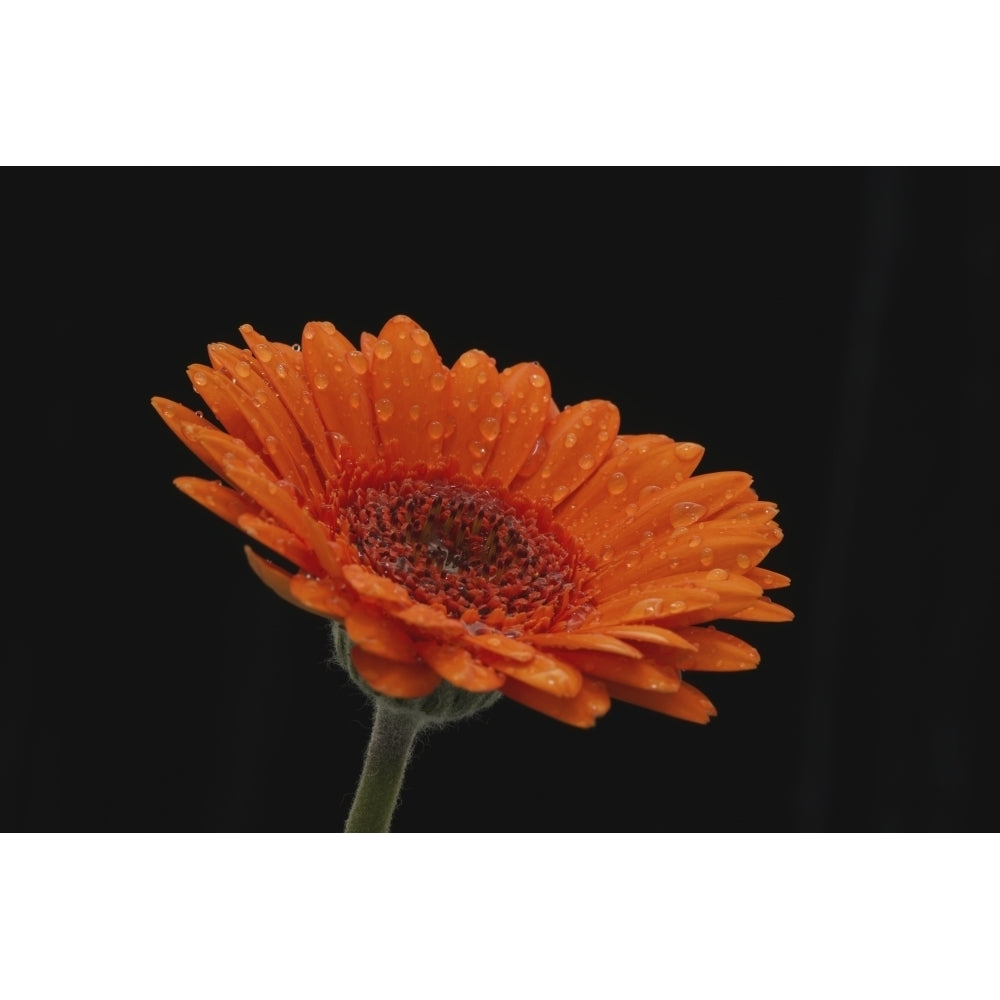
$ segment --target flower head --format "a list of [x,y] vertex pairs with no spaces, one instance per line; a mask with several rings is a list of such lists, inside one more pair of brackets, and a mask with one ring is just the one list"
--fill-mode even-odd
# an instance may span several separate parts
[[393,698],[424,698],[444,682],[470,692],[496,692],[574,726],[590,726],[616,699],[702,723],[716,712],[707,698],[681,678],[685,672],[742,670],[756,666],[759,656],[749,644],[707,623],[723,619],[783,622],[793,615],[762,595],[789,579],[758,565],[781,537],[772,503],[760,501],[742,471],[693,475],[704,448],[660,435],[618,435],[619,411],[610,401],[593,400],[559,409],[552,398],[548,375],[537,363],[521,363],[501,372],[486,353],[471,349],[446,368],[426,331],[403,315],[354,346],[331,323],[308,323],[299,346],[270,342],[247,325],[240,329],[248,348],[213,343],[208,350],[211,364],[189,367],[193,387],[225,429],[178,403],[156,397],[153,404],[170,428],[222,481],[185,477],[175,481],[181,490],[298,569],[294,573],[246,548],[251,567],[264,582],[291,604],[341,623],[350,640],[353,665],[370,689]]

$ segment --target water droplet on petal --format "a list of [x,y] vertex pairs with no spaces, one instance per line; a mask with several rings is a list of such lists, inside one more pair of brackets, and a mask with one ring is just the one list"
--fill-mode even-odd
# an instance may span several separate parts
[[477,459],[482,459],[486,457],[487,449],[484,443],[477,440],[469,441],[468,448],[470,455]]
[[273,359],[273,353],[270,347],[265,343],[259,343],[255,349],[255,353],[262,363],[267,364]]
[[568,494],[569,490],[566,485],[560,485],[552,488],[552,498],[553,502],[558,503]]
[[478,408],[479,404],[479,400],[474,397],[467,400],[467,406],[470,412],[475,412]]
[[296,343],[292,345],[292,347],[293,351],[298,352],[302,351],[301,350],[301,345],[300,343]]
[[601,561],[607,562],[611,560],[614,554],[614,550],[611,545],[605,544],[602,548],[600,554]]
[[314,376],[314,384],[317,389],[322,390],[326,389],[329,384],[329,378],[325,373],[319,372]]
[[437,391],[442,391],[445,387],[447,383],[447,378],[445,374],[441,372],[435,372],[431,377],[430,382],[432,390]]
[[570,432],[565,435],[563,442],[565,448],[572,448],[576,444],[578,439],[576,433]]
[[194,383],[198,386],[203,386],[207,384],[208,378],[205,372],[201,371],[194,372],[193,379]]
[[593,468],[596,463],[594,456],[590,453],[586,453],[578,458],[577,463],[580,468],[585,471]]
[[480,362],[479,354],[475,351],[467,351],[460,356],[458,360],[459,365],[466,369],[470,369],[475,368]]
[[531,451],[517,474],[522,477],[528,477],[532,475],[539,469],[543,462],[548,451],[548,443],[545,438],[541,437],[536,439]]
[[385,422],[391,418],[394,410],[394,405],[392,400],[386,397],[378,399],[375,403],[374,408],[377,416],[380,421]]
[[613,495],[619,495],[625,491],[628,484],[627,477],[622,472],[615,472],[609,477],[606,489]]
[[417,365],[421,363],[423,356],[423,352],[418,348],[414,348],[410,353],[410,359],[412,363]]
[[750,557],[745,553],[739,553],[736,558],[736,563],[741,569],[745,569],[749,568],[751,561]]
[[532,386],[536,388],[542,388],[546,383],[546,379],[544,375],[539,372],[533,372],[529,377],[529,381]]
[[711,547],[706,547],[700,552],[699,560],[703,566],[710,566],[714,559],[714,554]]
[[500,423],[497,418],[491,416],[481,420],[479,424],[479,429],[483,437],[487,441],[493,441],[498,437],[500,430]]
[[717,568],[712,570],[706,575],[706,579],[710,581],[723,581],[729,579],[729,574],[724,568]]
[[357,375],[362,375],[368,372],[368,363],[364,354],[359,351],[352,351],[347,353],[346,357],[349,365]]
[[355,391],[350,394],[349,401],[351,408],[356,409],[360,408],[361,400],[361,394]]
[[476,376],[476,380],[478,384],[482,385],[487,381],[488,377],[486,370],[480,370]]
[[701,446],[697,444],[689,442],[684,442],[675,444],[675,453],[678,458],[684,461],[689,461],[699,456],[703,450]]
[[686,602],[679,600],[671,602],[668,606],[669,613],[678,614],[682,612],[686,609]]
[[412,421],[417,421],[420,417],[421,412],[421,408],[419,404],[413,403],[409,409],[409,416]]
[[440,440],[444,434],[444,424],[438,420],[431,420],[426,427],[427,436],[432,440]]
[[491,395],[491,404],[496,408],[502,408],[504,401],[504,396],[502,392],[498,391]]
[[428,334],[425,330],[419,328],[413,330],[411,333],[411,340],[420,347],[426,347],[430,342],[430,338]]
[[387,360],[392,354],[393,350],[393,346],[391,341],[387,339],[381,339],[376,341],[373,351],[374,357],[380,360]]
[[628,617],[634,617],[638,616],[649,617],[659,615],[662,610],[664,602],[662,598],[654,598],[644,599],[636,603],[630,611]]
[[283,362],[277,365],[275,370],[278,377],[283,379],[287,378],[288,372],[287,364],[286,366]]
[[235,363],[234,369],[236,376],[240,378],[246,378],[250,376],[251,372],[251,367],[245,360],[241,360]]

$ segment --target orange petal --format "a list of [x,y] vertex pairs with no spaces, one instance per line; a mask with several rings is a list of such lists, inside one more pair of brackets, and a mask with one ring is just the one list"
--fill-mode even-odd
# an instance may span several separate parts
[[255,515],[258,510],[257,505],[250,505],[242,495],[220,482],[205,480],[193,477],[180,477],[174,480],[174,484],[185,494],[221,518],[235,527],[239,527],[239,519],[246,515]]
[[756,649],[737,637],[713,628],[684,627],[677,630],[697,649],[695,651],[675,650],[670,653],[670,661],[678,670],[715,671],[734,671],[754,669],[759,663],[760,657]]
[[609,654],[595,653],[572,653],[566,657],[587,675],[637,688],[666,692],[673,692],[678,690],[681,683],[680,672],[671,666],[654,663],[649,658],[631,659]]
[[538,444],[548,417],[551,392],[548,376],[537,363],[523,363],[504,370],[500,375],[500,391],[503,397],[503,411],[499,436],[487,462],[486,475],[497,478],[507,487],[529,459]]
[[353,604],[343,580],[319,579],[298,574],[290,579],[290,590],[300,605],[313,612],[332,619],[343,620]]
[[787,576],[758,566],[750,569],[744,575],[758,584],[765,590],[782,588],[790,585],[791,579]]
[[314,400],[328,434],[351,445],[357,455],[372,458],[378,454],[379,438],[369,388],[370,383],[369,360],[359,351],[329,322],[310,322],[304,327],[302,345],[306,375],[314,393]]
[[355,647],[350,651],[353,664],[361,676],[370,687],[381,694],[398,698],[414,698],[423,697],[433,692],[440,685],[441,677],[427,665],[419,662],[403,663],[378,656],[360,647]]
[[376,574],[357,564],[349,564],[342,567],[343,576],[359,595],[387,608],[403,608],[413,603],[411,596],[404,586]]
[[494,664],[496,669],[524,684],[561,698],[573,697],[580,691],[584,677],[578,669],[565,661],[539,652],[528,663],[515,663],[508,661],[499,661]]
[[444,454],[456,458],[463,473],[479,476],[483,475],[501,430],[501,420],[504,397],[500,387],[501,381],[493,359],[480,350],[469,350],[460,356],[449,372],[444,419],[450,432],[444,445]]
[[315,573],[319,571],[320,567],[312,551],[293,534],[254,514],[244,514],[239,517],[238,527],[248,536],[308,572]]
[[[661,584],[651,584],[633,591],[629,590],[602,600],[596,613],[592,615],[588,625],[603,631],[614,625],[648,622],[680,616],[705,609],[712,609],[720,601],[715,589],[683,585],[671,586],[671,581]],[[754,598],[748,597],[747,603]]]
[[461,621],[448,617],[444,611],[438,608],[417,603],[412,603],[404,607],[386,606],[385,610],[391,616],[418,633],[439,639],[465,638],[469,632]]
[[416,643],[419,655],[442,677],[455,686],[468,691],[478,692],[494,690],[502,686],[504,682],[504,676],[476,659],[471,653],[457,644],[429,641]]
[[411,663],[416,661],[418,654],[415,644],[405,629],[376,608],[357,601],[349,610],[344,620],[344,626],[355,648],[362,648],[371,653],[386,659],[400,662]]
[[618,408],[606,400],[592,400],[568,407],[559,413],[555,421],[545,429],[547,451],[540,465],[527,476],[519,475],[512,483],[511,488],[535,500],[548,496],[555,507],[561,503],[592,475],[596,467],[604,460],[616,437],[619,425]]
[[553,648],[567,650],[581,650],[600,651],[626,657],[637,658],[641,656],[640,652],[620,639],[615,637],[608,632],[587,632],[574,631],[531,634],[530,643],[537,648]]
[[670,693],[642,690],[606,681],[607,689],[612,698],[630,703],[637,706],[689,721],[705,724],[717,713],[710,700],[694,687],[682,681],[678,692]]
[[628,511],[669,488],[685,481],[699,462],[704,452],[702,446],[687,442],[678,443],[663,435],[620,436],[614,442],[604,462],[558,511],[558,519],[565,527],[597,550],[620,529]]
[[517,662],[529,662],[535,655],[535,649],[526,642],[522,642],[494,631],[488,631],[478,634],[469,633],[465,640],[466,644],[472,646],[482,653],[492,657],[496,657]]
[[725,616],[730,619],[739,620],[765,622],[786,622],[794,619],[794,613],[789,609],[765,597],[760,597],[745,608]]
[[686,649],[694,648],[684,638],[677,633],[661,626],[656,626],[644,623],[637,624],[613,626],[605,630],[608,634],[633,642]]
[[610,707],[610,699],[605,688],[601,683],[584,678],[581,689],[577,695],[571,698],[558,698],[523,684],[509,677],[502,691],[505,695],[529,708],[571,725],[583,728],[593,727],[597,719],[605,714]]
[[219,476],[223,476],[222,465],[198,439],[198,433],[202,431],[218,431],[217,427],[184,405],[161,397],[153,397],[151,401],[156,411],[179,440],[207,466]]
[[409,461],[422,461],[433,464],[441,457],[444,429],[446,387],[449,373],[426,331],[406,316],[396,316],[385,324],[373,349],[371,383],[378,432],[383,443],[396,440]]
[[246,545],[244,552],[251,568],[261,581],[285,601],[313,614],[329,617],[324,611],[318,610],[314,607],[299,600],[292,588],[292,583],[295,579],[291,574],[267,560],[257,555],[250,547]]

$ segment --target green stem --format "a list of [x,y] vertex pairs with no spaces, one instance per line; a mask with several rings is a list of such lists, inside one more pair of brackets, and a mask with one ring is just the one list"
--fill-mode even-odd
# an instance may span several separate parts
[[372,730],[358,786],[345,828],[345,832],[388,832],[415,738],[424,723],[419,713],[400,710],[387,704],[383,699],[376,699]]

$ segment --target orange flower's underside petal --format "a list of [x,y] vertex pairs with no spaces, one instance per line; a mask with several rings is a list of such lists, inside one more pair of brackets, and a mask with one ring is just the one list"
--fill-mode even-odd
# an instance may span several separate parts
[[360,596],[377,603],[387,609],[408,607],[414,602],[405,587],[378,575],[357,564],[343,565],[341,573],[351,586]]
[[581,728],[591,728],[598,718],[604,715],[610,707],[610,699],[604,685],[598,682],[585,678],[577,695],[571,698],[558,698],[509,677],[502,691],[506,696],[534,710],[571,725]]
[[302,346],[306,376],[313,390],[314,400],[328,435],[332,436],[335,449],[337,441],[349,444],[357,455],[372,458],[377,455],[379,438],[369,388],[369,360],[359,351],[329,322],[309,322],[304,328]]
[[564,660],[550,655],[539,653],[526,663],[517,663],[509,661],[497,661],[494,665],[496,669],[521,683],[538,689],[561,698],[573,697],[579,693],[583,680],[582,673]]
[[530,638],[531,644],[539,649],[552,648],[566,650],[585,650],[600,651],[626,657],[638,658],[641,654],[635,648],[608,632],[591,632],[576,631],[572,632],[558,632],[533,634]]
[[758,665],[760,658],[756,649],[737,637],[713,628],[684,627],[678,630],[696,649],[692,651],[684,650],[671,650],[671,663],[680,670],[715,671],[736,671],[753,669]]
[[355,647],[351,649],[351,659],[359,674],[372,689],[384,695],[399,698],[416,698],[428,696],[438,687],[441,681],[441,676],[423,662],[404,663],[384,658],[369,652],[363,648]]
[[483,476],[502,428],[504,397],[500,389],[500,378],[493,359],[480,350],[471,350],[462,354],[453,366],[448,375],[445,411],[448,435],[444,445],[444,454],[457,460],[462,472],[476,476]]
[[607,689],[612,698],[654,711],[689,721],[704,724],[718,713],[708,698],[695,688],[682,681],[679,690],[673,693],[664,693],[639,689],[622,685],[612,682],[606,682]]
[[676,442],[662,435],[621,436],[614,441],[606,459],[588,480],[558,511],[558,521],[598,553],[608,541],[608,536],[614,536],[634,508],[664,490],[684,482],[699,462],[705,450],[698,444]]
[[728,613],[725,617],[736,620],[767,622],[786,622],[794,619],[794,613],[789,609],[772,601],[766,597],[761,597],[753,602],[747,607],[736,612]]
[[506,488],[522,468],[547,446],[541,435],[548,419],[551,394],[549,380],[543,369],[537,363],[523,363],[504,370],[500,375],[499,384],[503,399],[503,413],[499,436],[487,462],[486,475],[498,478]]
[[650,658],[632,659],[602,653],[574,654],[566,655],[583,673],[608,681],[617,682],[631,687],[664,692],[673,692],[679,689],[681,682],[679,670],[667,664],[656,664]]
[[448,372],[427,332],[406,316],[397,316],[385,324],[373,348],[371,367],[371,390],[378,431],[382,442],[397,441],[409,461],[433,463],[440,458],[445,427],[445,390],[448,379]]
[[551,498],[552,506],[558,506],[589,478],[604,459],[615,441],[619,425],[619,411],[612,403],[602,400],[592,400],[568,407],[559,413],[555,421],[545,429],[546,452],[538,467],[525,476],[524,471],[512,482],[512,489],[536,501],[546,497]]
[[791,581],[789,577],[779,573],[759,567],[753,567],[746,572],[746,577],[757,583],[765,590],[782,588],[790,585]]
[[713,608],[720,599],[714,589],[680,585],[671,586],[669,581],[663,584],[657,584],[611,596],[601,602],[597,612],[592,616],[587,626],[604,630],[610,626],[651,621],[678,617],[696,611]]
[[379,610],[361,602],[357,602],[349,610],[344,621],[344,626],[355,648],[362,648],[369,652],[385,659],[407,663],[415,662],[418,656],[416,646],[409,634],[402,626],[394,622]]
[[258,507],[248,503],[245,497],[220,482],[201,479],[194,477],[180,477],[174,480],[174,484],[185,494],[233,526],[239,528],[239,519],[244,516],[252,516],[258,513]]
[[336,619],[343,620],[352,606],[353,602],[348,595],[347,587],[343,580],[320,579],[296,574],[290,581],[290,588],[293,595],[300,604],[317,614]]
[[443,610],[423,604],[412,603],[405,606],[388,606],[384,609],[396,620],[424,635],[440,639],[465,638],[469,631],[461,621],[448,617]]
[[291,574],[267,560],[257,555],[250,547],[246,545],[244,552],[251,568],[261,581],[284,600],[303,610],[326,617],[325,612],[318,610],[313,606],[305,603],[298,599],[292,588],[292,584],[295,579]]
[[639,624],[619,625],[605,629],[606,633],[629,641],[634,642],[686,649],[694,648],[681,635],[663,627],[643,623]]
[[257,443],[258,439],[255,431],[235,401],[234,394],[240,391],[235,387],[231,377],[213,367],[200,364],[194,364],[188,367],[188,375],[195,390],[226,430],[234,437],[249,442]]
[[417,650],[424,661],[428,664],[443,678],[453,685],[468,691],[483,692],[497,689],[504,684],[504,676],[476,659],[469,651],[456,644],[429,641],[417,643]]
[[517,662],[529,662],[535,655],[535,650],[531,645],[506,636],[497,632],[486,632],[479,634],[468,634],[465,640],[466,644],[472,646],[489,657],[496,657]]

